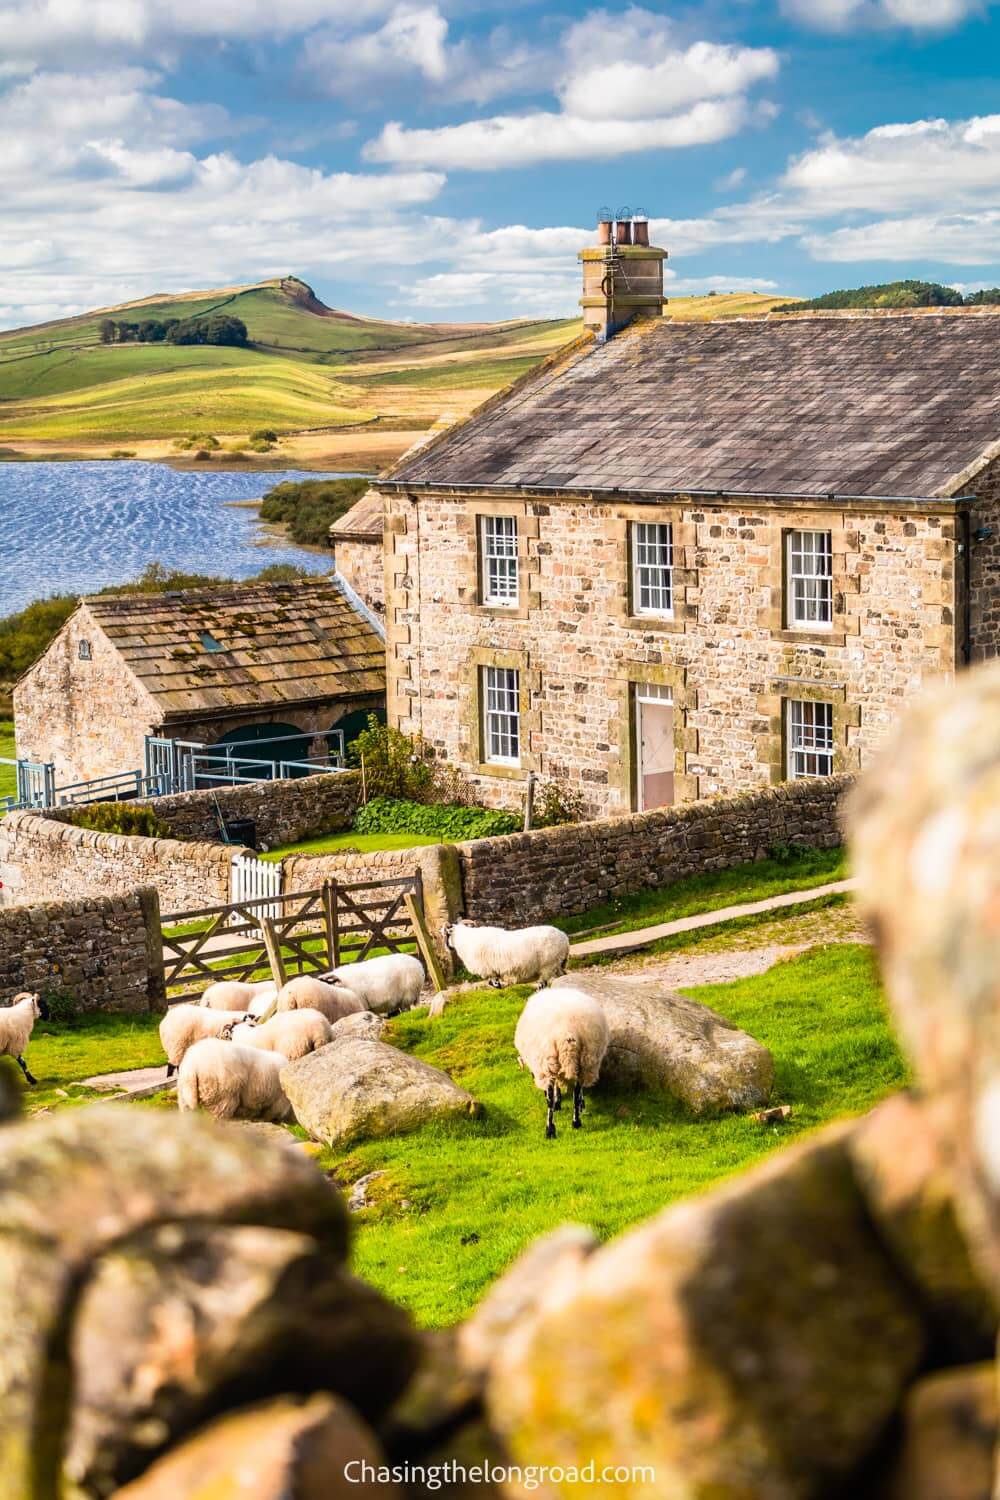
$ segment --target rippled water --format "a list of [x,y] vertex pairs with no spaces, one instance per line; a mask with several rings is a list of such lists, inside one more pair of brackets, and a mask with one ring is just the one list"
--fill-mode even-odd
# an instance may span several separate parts
[[152,560],[168,567],[242,579],[273,563],[292,562],[319,573],[330,569],[331,558],[268,539],[255,510],[224,503],[259,498],[280,481],[339,476],[292,471],[246,472],[177,471],[164,464],[118,462],[0,463],[0,615],[11,613],[37,598],[54,593],[84,593],[133,579]]

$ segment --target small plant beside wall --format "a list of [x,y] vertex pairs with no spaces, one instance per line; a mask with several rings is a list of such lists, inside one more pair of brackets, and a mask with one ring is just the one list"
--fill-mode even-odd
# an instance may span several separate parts
[[75,826],[101,832],[125,835],[134,835],[151,838],[171,838],[175,837],[170,827],[151,808],[135,806],[127,802],[106,802],[88,804],[74,809],[68,820]]
[[361,769],[365,801],[377,798],[388,798],[420,803],[435,801],[436,779],[435,767],[420,739],[410,737],[392,727],[380,724],[374,715],[369,715],[366,729],[346,747],[349,764]]
[[384,833],[425,835],[448,841],[460,841],[494,836],[520,831],[521,817],[507,812],[442,803],[426,804],[378,796],[359,810],[352,831],[367,834]]
[[556,780],[540,782],[535,791],[533,827],[542,828],[584,821],[586,816],[584,800],[580,794]]

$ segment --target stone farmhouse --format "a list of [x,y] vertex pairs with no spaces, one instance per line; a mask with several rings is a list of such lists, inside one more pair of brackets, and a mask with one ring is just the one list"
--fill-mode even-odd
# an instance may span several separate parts
[[376,489],[369,489],[340,519],[332,524],[329,533],[337,570],[369,609],[382,616],[385,606],[382,498]]
[[483,802],[519,806],[530,771],[573,787],[593,814],[610,814],[857,769],[876,751],[903,703],[927,681],[997,652],[1000,641],[1000,320],[995,313],[930,309],[910,314],[784,315],[694,325],[663,317],[662,252],[603,225],[600,245],[583,251],[585,336],[456,425],[407,455],[378,485],[385,512],[388,719],[464,769]]
[[[367,715],[384,707],[384,646],[378,623],[344,583],[334,577],[305,582],[252,584],[158,594],[120,594],[85,598],[44,653],[15,685],[13,698],[18,755],[55,764],[56,781],[62,784],[144,766],[144,737],[154,735],[215,745],[239,743],[254,758],[296,761],[338,750],[363,727]],[[282,738],[305,732],[299,741]]]

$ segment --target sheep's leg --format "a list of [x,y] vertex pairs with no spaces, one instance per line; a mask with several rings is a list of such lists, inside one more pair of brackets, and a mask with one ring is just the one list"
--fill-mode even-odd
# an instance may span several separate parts
[[582,1122],[581,1117],[584,1107],[583,1090],[580,1084],[576,1083],[574,1087],[574,1111],[572,1123],[573,1128],[577,1129],[581,1128]]
[[560,1110],[562,1106],[562,1092],[560,1087],[556,1084],[555,1089],[555,1103],[554,1107],[556,1111]]
[[166,1078],[170,1079],[176,1071],[176,1065],[169,1062],[166,1065]]
[[30,1072],[23,1056],[18,1055],[16,1060],[21,1069],[28,1084],[33,1085],[37,1084],[37,1080]]
[[555,1085],[549,1085],[546,1091],[547,1105],[548,1105],[545,1138],[552,1139],[556,1137],[556,1131],[554,1119],[554,1111],[556,1107],[555,1099],[557,1090]]

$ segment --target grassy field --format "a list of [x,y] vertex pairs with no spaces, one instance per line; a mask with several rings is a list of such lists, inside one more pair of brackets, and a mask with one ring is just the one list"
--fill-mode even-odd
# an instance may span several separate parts
[[[143,459],[170,456],[172,440],[196,431],[238,441],[257,427],[274,427],[283,437],[273,462],[319,468],[377,467],[401,453],[419,433],[443,417],[458,418],[580,333],[578,320],[525,320],[488,324],[412,324],[357,317],[325,307],[303,283],[291,278],[246,287],[158,297],[105,312],[132,322],[224,312],[244,319],[253,349],[100,342],[100,312],[26,329],[0,332],[0,452],[7,457],[105,457],[125,443]],[[684,320],[763,313],[779,300],[754,294],[721,294],[715,297],[671,300],[669,316]],[[355,429],[362,429],[373,442],[359,442]]]
[[[15,758],[15,740],[13,720],[0,718],[0,758]],[[16,794],[16,772],[13,766],[0,765],[0,798]]]
[[[448,1325],[463,1316],[530,1240],[567,1219],[588,1224],[607,1239],[680,1197],[703,1189],[825,1121],[862,1112],[907,1081],[905,1067],[891,1033],[870,949],[852,943],[816,948],[755,978],[686,990],[770,1046],[776,1060],[775,1102],[792,1104],[793,1116],[782,1126],[760,1126],[744,1115],[697,1119],[663,1096],[598,1087],[589,1097],[583,1131],[572,1132],[564,1115],[556,1142],[543,1140],[544,1101],[513,1056],[513,1030],[528,988],[464,993],[433,1022],[422,1008],[391,1021],[386,1039],[447,1072],[480,1100],[486,1113],[478,1121],[426,1127],[410,1136],[358,1145],[346,1155],[324,1151],[318,1163],[345,1185],[374,1170],[384,1173],[369,1188],[370,1207],[356,1217],[355,1266],[360,1274],[409,1307],[424,1326]],[[154,1018],[96,1017],[72,1023],[38,1023],[28,1061],[40,1084],[28,1094],[30,1109],[73,1106],[91,1097],[79,1082],[93,1073],[162,1062]]]

